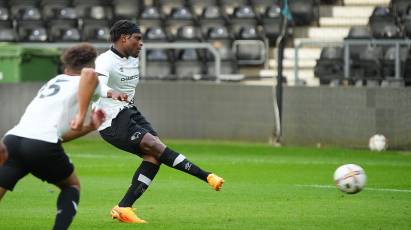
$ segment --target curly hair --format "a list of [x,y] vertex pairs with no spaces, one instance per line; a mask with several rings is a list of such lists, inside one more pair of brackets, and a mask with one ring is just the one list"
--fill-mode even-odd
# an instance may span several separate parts
[[97,56],[97,51],[91,44],[87,43],[83,43],[72,47],[65,50],[61,57],[61,62],[63,63],[64,67],[76,71],[74,72],[79,72],[85,67],[94,67],[94,63],[95,59]]
[[110,40],[111,42],[115,42],[119,40],[122,34],[123,35],[129,35],[129,36],[134,33],[140,33],[140,29],[138,25],[135,23],[128,20],[117,20],[112,26],[110,30]]

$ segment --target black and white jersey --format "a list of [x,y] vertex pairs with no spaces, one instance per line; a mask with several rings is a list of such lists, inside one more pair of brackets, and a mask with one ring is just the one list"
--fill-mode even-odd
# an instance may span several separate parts
[[25,111],[18,124],[6,133],[6,135],[10,134],[13,135],[47,142],[56,143],[60,140],[63,134],[70,130],[70,122],[75,116],[78,110],[78,104],[77,95],[80,78],[80,76],[72,76],[61,74],[50,80],[40,89],[35,97],[28,106]]
[[[129,100],[133,101],[136,87],[139,81],[139,59],[132,57],[121,57],[110,49],[97,57],[95,64],[96,72],[100,74],[99,79],[100,83],[104,83],[109,87],[115,91],[125,93],[128,95]],[[122,109],[129,104],[123,101],[113,100],[109,98],[100,97],[95,106],[98,108],[104,108],[106,115],[106,121],[100,126],[98,130],[102,130],[112,125],[111,122],[117,115],[121,109]]]

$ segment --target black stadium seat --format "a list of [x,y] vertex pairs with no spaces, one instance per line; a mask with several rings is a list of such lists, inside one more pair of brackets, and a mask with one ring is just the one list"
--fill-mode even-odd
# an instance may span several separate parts
[[12,22],[12,21],[8,20],[10,21],[0,21],[0,42],[12,42],[17,41],[17,36],[16,32],[13,27]]
[[314,72],[315,76],[319,78],[321,85],[327,85],[334,81],[340,81],[343,77],[343,51],[342,47],[324,47],[321,52],[320,57],[317,61]]
[[295,25],[308,25],[312,23],[313,21],[317,20],[318,14],[318,5],[316,5],[314,0],[291,0],[293,1],[289,1],[289,7],[293,17],[293,21]]
[[[393,78],[395,75],[395,67],[396,49],[395,47],[391,47],[385,52],[384,57],[382,63],[382,75],[386,78]],[[402,47],[399,51],[401,68],[400,69],[400,76],[402,77],[404,76],[405,62],[409,55],[409,49],[406,47]]]
[[19,41],[26,42],[45,42],[49,39],[48,38],[46,27],[42,21],[18,21],[17,27],[18,39]]
[[108,21],[103,20],[99,20],[87,19],[83,21],[82,38],[84,41],[97,42],[108,42],[109,40],[109,25]]
[[49,33],[49,40],[55,42],[76,42],[81,41],[81,34],[78,27],[78,23],[77,20],[53,20],[48,23]]
[[388,8],[382,7],[376,7],[372,15],[369,19],[369,25],[373,35],[373,37],[378,38],[398,38],[402,37],[400,29],[396,24],[396,19],[390,12]]
[[393,13],[393,15],[401,19],[406,15],[408,7],[411,5],[411,2],[408,0],[391,0],[390,4],[390,8]]

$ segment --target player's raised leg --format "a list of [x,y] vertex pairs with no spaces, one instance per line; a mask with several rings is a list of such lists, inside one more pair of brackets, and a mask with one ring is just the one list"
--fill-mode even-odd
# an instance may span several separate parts
[[224,182],[223,178],[209,172],[205,171],[190,161],[182,154],[175,151],[163,144],[159,138],[150,134],[151,133],[146,133],[142,139],[140,144],[140,148],[144,153],[149,155],[156,156],[159,161],[164,164],[168,166],[184,172],[194,176],[208,183],[214,190],[219,191],[221,188]]

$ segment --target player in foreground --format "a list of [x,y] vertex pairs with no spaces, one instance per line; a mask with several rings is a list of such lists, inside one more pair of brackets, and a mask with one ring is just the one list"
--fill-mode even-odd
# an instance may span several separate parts
[[[98,90],[98,79],[93,69],[95,59],[97,55],[95,48],[88,44],[81,44],[66,50],[61,59],[65,68],[63,74],[57,76],[46,83],[27,107],[19,123],[13,128],[7,132],[3,140],[5,147],[0,145],[0,159],[7,159],[0,168],[0,200],[8,190],[12,191],[18,181],[29,173],[44,181],[55,185],[61,189],[57,202],[57,212],[53,229],[58,230],[67,229],[75,216],[79,199],[80,184],[73,165],[64,151],[61,142],[66,142],[84,135],[100,126],[106,116],[101,110],[89,111],[89,104],[93,96]],[[90,121],[85,122],[90,116]]]
[[137,24],[126,20],[120,20],[113,24],[110,33],[110,37],[113,44],[111,48],[97,57],[96,62],[96,71],[99,75],[99,79],[101,83],[105,82],[111,88],[119,92],[127,94],[127,98],[132,99],[129,103],[122,101],[115,101],[104,98],[100,98],[97,104],[97,108],[103,108],[107,113],[107,119],[99,128],[100,135],[107,141],[118,148],[136,155],[144,159],[141,164],[136,170],[132,179],[130,187],[121,200],[111,211],[112,218],[117,219],[122,222],[137,223],[147,223],[135,214],[132,207],[135,202],[146,190],[158,172],[161,163],[184,172],[192,175],[206,182],[218,192],[225,181],[222,178],[216,175],[203,170],[191,162],[183,155],[167,147],[158,137],[157,133],[150,124],[134,105],[135,90],[139,81],[138,56],[143,44],[140,30]]

